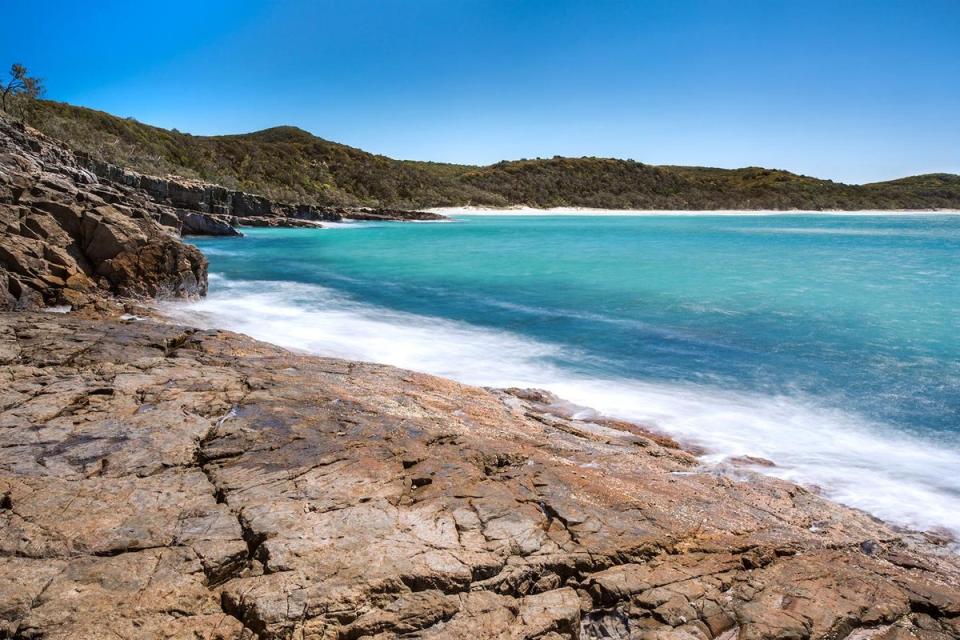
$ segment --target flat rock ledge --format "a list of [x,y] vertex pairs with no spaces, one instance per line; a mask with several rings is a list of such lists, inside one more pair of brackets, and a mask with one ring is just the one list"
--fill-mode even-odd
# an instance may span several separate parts
[[617,421],[581,421],[554,414],[548,394],[484,389],[390,367],[299,355],[228,332],[203,331],[145,321],[92,321],[62,314],[1,313],[0,326],[0,638],[36,639],[139,638],[450,639],[779,639],[936,640],[960,637],[960,570],[956,556],[915,534],[904,534],[789,483],[766,478],[741,481],[704,467],[669,440]]

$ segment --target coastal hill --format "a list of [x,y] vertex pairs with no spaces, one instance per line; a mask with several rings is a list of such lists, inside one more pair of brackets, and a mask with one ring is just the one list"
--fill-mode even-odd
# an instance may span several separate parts
[[358,206],[408,208],[475,205],[487,206],[588,207],[623,209],[805,209],[809,210],[912,209],[960,209],[960,175],[931,174],[863,185],[849,185],[756,166],[738,169],[650,165],[630,160],[585,157],[518,160],[480,166],[397,160],[319,138],[296,127],[283,126],[243,135],[197,136],[160,128],[86,108],[50,101],[38,101],[29,120],[32,126],[96,158],[145,174],[181,176],[222,185],[230,189],[259,194],[275,200],[325,206]]

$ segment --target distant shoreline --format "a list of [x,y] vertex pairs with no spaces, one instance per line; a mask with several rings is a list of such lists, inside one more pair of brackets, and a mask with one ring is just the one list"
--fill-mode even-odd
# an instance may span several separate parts
[[620,216],[756,216],[820,215],[847,216],[892,216],[915,215],[960,215],[960,210],[954,209],[869,210],[708,210],[623,210],[580,207],[555,207],[546,209],[520,206],[498,207],[464,206],[466,207],[437,207],[424,210],[449,217],[457,215],[491,215],[500,216],[561,215]]

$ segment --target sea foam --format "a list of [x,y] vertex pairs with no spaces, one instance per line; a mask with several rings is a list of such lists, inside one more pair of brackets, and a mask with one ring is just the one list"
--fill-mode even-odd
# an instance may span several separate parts
[[546,389],[573,403],[669,433],[685,443],[705,449],[704,464],[720,463],[730,456],[750,455],[770,459],[777,465],[756,470],[823,490],[824,495],[850,506],[860,508],[894,524],[917,529],[946,529],[960,536],[960,452],[931,440],[913,437],[840,408],[825,406],[810,397],[739,392],[703,385],[585,377],[564,369],[556,363],[581,356],[570,349],[505,331],[483,328],[460,322],[389,310],[359,302],[322,286],[287,282],[235,282],[216,276],[211,297],[195,303],[169,303],[163,310],[175,319],[192,325],[230,329],[282,346],[321,355],[383,363],[447,377],[477,385],[535,387]]

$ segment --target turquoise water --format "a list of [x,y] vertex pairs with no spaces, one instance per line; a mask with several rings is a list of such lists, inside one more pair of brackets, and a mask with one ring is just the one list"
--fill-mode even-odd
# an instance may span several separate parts
[[655,426],[708,449],[707,463],[721,464],[727,456],[752,454],[776,461],[775,475],[820,486],[833,497],[909,527],[960,529],[960,215],[852,216],[813,214],[757,216],[676,215],[636,216],[460,216],[458,222],[435,224],[351,224],[323,230],[251,229],[239,239],[197,239],[214,273],[209,299],[175,311],[188,321],[236,329],[276,343],[326,354],[386,362],[481,384],[542,386],[577,404]]

